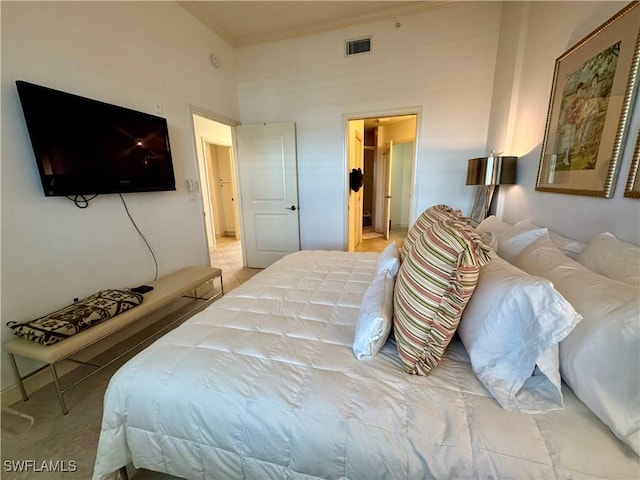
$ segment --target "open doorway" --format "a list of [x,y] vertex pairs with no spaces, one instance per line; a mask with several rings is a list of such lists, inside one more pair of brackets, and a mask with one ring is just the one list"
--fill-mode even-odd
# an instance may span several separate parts
[[[223,247],[227,249],[234,245],[242,262],[242,254],[237,195],[236,188],[236,178],[233,149],[232,127],[197,113],[192,113],[193,119],[195,139],[200,177],[200,189],[207,241],[210,257],[214,257],[216,251]],[[194,186],[193,191],[197,190]]]
[[240,234],[238,222],[237,196],[232,147],[211,142],[203,139],[205,152],[213,219],[214,233],[217,242],[220,237],[226,237],[230,239],[240,240]]
[[411,208],[413,192],[413,175],[416,151],[417,113],[349,119],[348,124],[348,156],[347,160],[348,172],[359,169],[361,173],[361,187],[356,190],[350,185],[348,201],[348,251],[381,251],[390,241],[396,240],[400,245],[405,238],[411,219]]

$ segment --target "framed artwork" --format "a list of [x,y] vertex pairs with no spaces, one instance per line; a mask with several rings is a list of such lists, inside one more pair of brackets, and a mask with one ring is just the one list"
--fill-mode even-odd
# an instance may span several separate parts
[[634,1],[575,45],[556,60],[544,139],[535,190],[542,191],[612,198],[635,94],[637,82],[640,42],[640,7]]
[[635,147],[633,156],[627,180],[624,196],[631,198],[636,198],[640,199],[640,177],[638,174],[640,163],[640,129],[637,135]]

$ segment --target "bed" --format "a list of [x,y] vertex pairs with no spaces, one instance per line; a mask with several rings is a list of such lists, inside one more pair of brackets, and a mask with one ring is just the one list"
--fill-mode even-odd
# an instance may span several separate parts
[[[124,464],[190,479],[341,478],[349,479],[486,478],[639,478],[639,458],[564,382],[561,386],[563,408],[533,414],[509,410],[500,405],[472,369],[469,354],[458,334],[453,336],[438,366],[426,376],[405,373],[393,333],[376,354],[362,361],[353,354],[354,332],[364,298],[379,269],[380,254],[330,251],[302,251],[286,256],[135,356],[114,375],[105,394],[104,413],[93,479],[111,478]],[[631,366],[631,374],[637,376],[637,364]]]

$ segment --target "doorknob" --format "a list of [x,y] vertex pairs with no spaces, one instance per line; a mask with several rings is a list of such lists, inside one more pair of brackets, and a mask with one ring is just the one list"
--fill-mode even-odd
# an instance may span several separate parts
[[296,206],[294,205],[290,206],[292,207],[285,207],[288,209],[294,211],[296,210]]
[[393,197],[391,195],[385,195],[385,197],[383,198],[390,199]]

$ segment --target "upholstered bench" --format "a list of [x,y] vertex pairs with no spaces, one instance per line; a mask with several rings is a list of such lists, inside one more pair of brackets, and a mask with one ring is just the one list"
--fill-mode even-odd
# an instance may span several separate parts
[[[76,354],[167,305],[181,298],[192,298],[195,305],[167,324],[158,331],[154,331],[154,336],[193,314],[224,294],[221,269],[212,267],[192,266],[163,277],[149,284],[154,290],[145,293],[143,302],[137,306],[54,344],[46,345],[21,337],[14,338],[4,344],[10,358],[21,392],[23,400],[29,400],[23,381],[46,367],[50,368],[60,405],[64,414],[69,412],[62,394],[139,346],[145,339],[100,366],[71,358]],[[56,366],[66,360],[89,365],[95,369],[66,388],[61,388]],[[24,376],[20,374],[15,356],[25,357],[44,363],[44,366]],[[213,282],[217,277],[221,283],[219,289],[213,288],[213,294],[204,298],[197,295],[197,288],[209,282]]]

